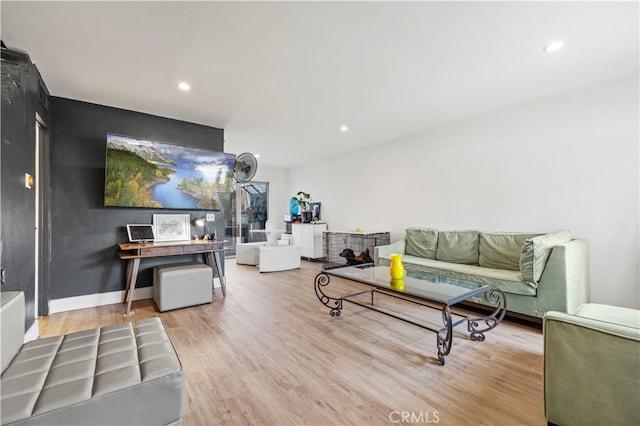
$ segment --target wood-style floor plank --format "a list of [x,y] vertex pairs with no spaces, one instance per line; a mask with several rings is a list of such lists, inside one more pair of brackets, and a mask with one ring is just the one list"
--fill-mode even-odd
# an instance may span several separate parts
[[[542,334],[539,326],[507,320],[486,334],[486,342],[471,342],[461,328],[455,333],[452,350],[443,367],[437,362],[436,334],[346,302],[341,317],[331,317],[327,308],[320,304],[314,293],[314,279],[322,264],[304,261],[300,270],[259,274],[257,267],[238,265],[227,259],[227,295],[224,299],[219,288],[215,290],[213,303],[164,313],[158,312],[152,300],[133,302],[134,314],[125,317],[123,304],[59,313],[39,320],[40,335],[44,337],[153,316],[161,317],[178,353],[186,376],[184,425],[301,425],[368,424],[517,425],[545,425],[542,398]],[[440,314],[415,305],[381,298],[375,302],[423,321],[440,319]],[[326,292],[337,296],[353,290],[357,285],[332,277]]]

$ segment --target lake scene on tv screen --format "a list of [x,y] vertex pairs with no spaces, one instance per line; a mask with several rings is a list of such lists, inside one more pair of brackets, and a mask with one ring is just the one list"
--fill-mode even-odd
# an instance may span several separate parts
[[105,206],[217,210],[221,210],[229,199],[233,178],[235,155],[112,134],[108,134],[105,177]]

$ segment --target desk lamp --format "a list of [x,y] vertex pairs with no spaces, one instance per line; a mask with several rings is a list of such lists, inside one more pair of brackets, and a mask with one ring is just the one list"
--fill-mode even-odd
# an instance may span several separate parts
[[[203,235],[203,240],[207,234],[206,223],[206,217],[203,216],[193,219],[191,223],[195,226],[198,227],[202,227],[204,232]],[[201,239],[199,238],[196,233],[196,239]]]

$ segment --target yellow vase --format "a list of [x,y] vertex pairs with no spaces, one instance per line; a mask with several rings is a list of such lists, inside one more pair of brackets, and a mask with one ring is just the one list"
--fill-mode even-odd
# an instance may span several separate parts
[[403,291],[405,286],[404,279],[397,279],[393,278],[390,280],[391,286],[392,288],[398,291]]
[[390,273],[392,279],[401,279],[404,277],[405,271],[404,267],[402,263],[402,254],[391,254],[390,257],[391,258]]

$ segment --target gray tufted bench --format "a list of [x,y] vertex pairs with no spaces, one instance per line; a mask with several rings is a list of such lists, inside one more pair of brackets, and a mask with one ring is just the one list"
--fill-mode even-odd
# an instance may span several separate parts
[[[184,382],[182,368],[176,353],[159,318],[152,318],[31,341],[21,346],[13,356],[5,351],[5,347],[16,347],[15,342],[5,342],[5,335],[15,340],[11,333],[4,333],[8,321],[15,327],[21,328],[24,323],[24,295],[20,292],[3,293],[0,314],[3,329],[2,338],[2,361],[0,421],[2,425],[44,425],[65,424],[99,425],[132,424],[161,425],[181,423]],[[22,339],[24,333],[17,333]]]

